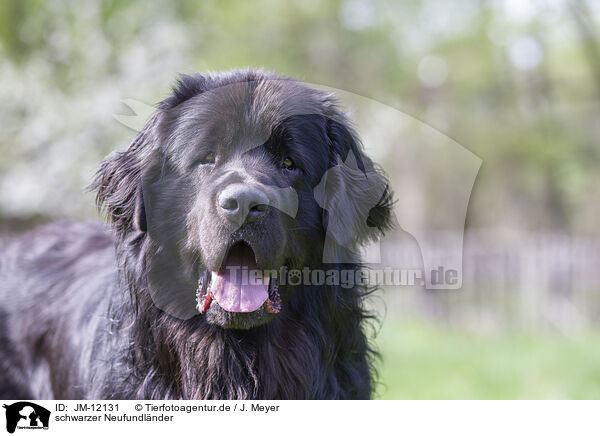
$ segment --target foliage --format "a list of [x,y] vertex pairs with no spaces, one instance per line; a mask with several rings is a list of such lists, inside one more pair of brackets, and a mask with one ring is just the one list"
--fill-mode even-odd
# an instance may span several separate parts
[[153,104],[165,96],[177,72],[218,70],[249,66],[264,67],[314,83],[319,83],[371,97],[427,122],[479,155],[484,161],[471,204],[469,224],[478,227],[504,226],[531,229],[558,229],[586,234],[595,233],[598,202],[597,166],[599,158],[598,99],[600,92],[596,34],[600,10],[595,2],[572,1],[532,2],[459,0],[450,6],[441,0],[397,1],[334,0],[323,2],[259,0],[255,2],[207,1],[144,2],[107,0],[74,1],[6,0],[0,4],[0,79],[0,130],[0,216],[96,217],[89,197],[81,195],[100,159],[112,149],[125,147],[134,133],[114,121],[113,114],[128,112],[118,101],[130,98]]

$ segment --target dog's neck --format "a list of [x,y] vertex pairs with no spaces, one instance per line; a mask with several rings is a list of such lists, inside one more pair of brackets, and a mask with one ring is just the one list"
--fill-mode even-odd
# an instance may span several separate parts
[[[156,308],[145,283],[135,272],[138,252],[127,251],[128,257],[120,257],[123,273],[121,277],[122,301],[115,302],[112,318],[121,319],[120,326],[113,336],[124,343],[122,349],[127,350],[133,342],[137,349],[123,356],[124,364],[132,367],[127,380],[115,380],[117,395],[124,398],[183,399],[240,399],[369,398],[372,387],[370,365],[374,354],[363,331],[364,323],[370,318],[363,308],[364,288],[316,287],[297,288],[279,314],[268,324],[247,331],[229,330],[209,324],[201,315],[185,320],[175,318]],[[128,320],[119,315],[137,314]]]
[[133,369],[131,378],[123,383],[120,396],[127,397],[166,399],[298,399],[321,398],[369,398],[371,391],[371,382],[369,374],[369,362],[363,357],[371,352],[356,316],[364,316],[357,305],[351,303],[356,297],[349,298],[355,290],[339,289],[340,295],[334,296],[331,289],[318,291],[312,288],[308,302],[294,301],[269,324],[246,331],[228,330],[209,324],[200,316],[187,320],[176,319],[153,307],[151,301],[138,302],[138,316],[127,330],[129,341],[140,344],[129,359]]

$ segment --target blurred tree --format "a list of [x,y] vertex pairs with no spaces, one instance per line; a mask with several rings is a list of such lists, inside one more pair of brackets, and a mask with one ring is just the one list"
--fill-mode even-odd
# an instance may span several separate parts
[[[0,3],[0,131],[0,217],[96,217],[90,195],[82,196],[82,189],[89,181],[99,160],[112,149],[125,147],[134,133],[116,122],[111,114],[128,112],[118,101],[128,97],[152,104],[164,97],[177,72],[219,70],[237,67],[265,67],[309,82],[328,85],[374,98],[429,123],[485,159],[471,203],[469,223],[475,226],[510,226],[528,229],[555,229],[593,234],[600,203],[589,198],[598,194],[595,177],[600,156],[599,137],[600,56],[595,33],[600,17],[598,2],[568,0],[546,3],[499,0],[458,0],[451,5],[441,0],[406,1],[331,0],[326,2],[258,0],[254,2],[216,1],[139,2],[131,0],[51,0],[6,0]],[[396,169],[393,162],[386,162],[391,173]]]

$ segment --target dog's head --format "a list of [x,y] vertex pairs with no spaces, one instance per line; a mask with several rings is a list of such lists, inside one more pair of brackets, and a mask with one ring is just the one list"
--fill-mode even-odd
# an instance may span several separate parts
[[132,274],[145,274],[145,286],[159,308],[179,317],[188,318],[202,313],[208,321],[226,328],[249,328],[263,324],[285,309],[289,295],[300,290],[279,283],[282,269],[323,268],[323,262],[359,261],[354,254],[361,245],[381,234],[390,224],[390,194],[385,178],[364,153],[348,122],[331,95],[305,86],[295,81],[261,72],[245,71],[211,76],[182,76],[170,97],[162,102],[128,149],[111,155],[102,164],[95,182],[99,204],[105,208],[119,237],[120,252],[139,254],[143,270]]

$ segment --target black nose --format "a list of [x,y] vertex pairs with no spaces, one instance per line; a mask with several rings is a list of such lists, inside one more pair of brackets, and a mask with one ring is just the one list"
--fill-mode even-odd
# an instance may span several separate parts
[[267,210],[269,203],[267,195],[262,191],[256,187],[250,186],[244,184],[236,183],[228,186],[218,195],[218,203],[220,210],[227,219],[241,226],[244,222],[252,222],[264,215]]

